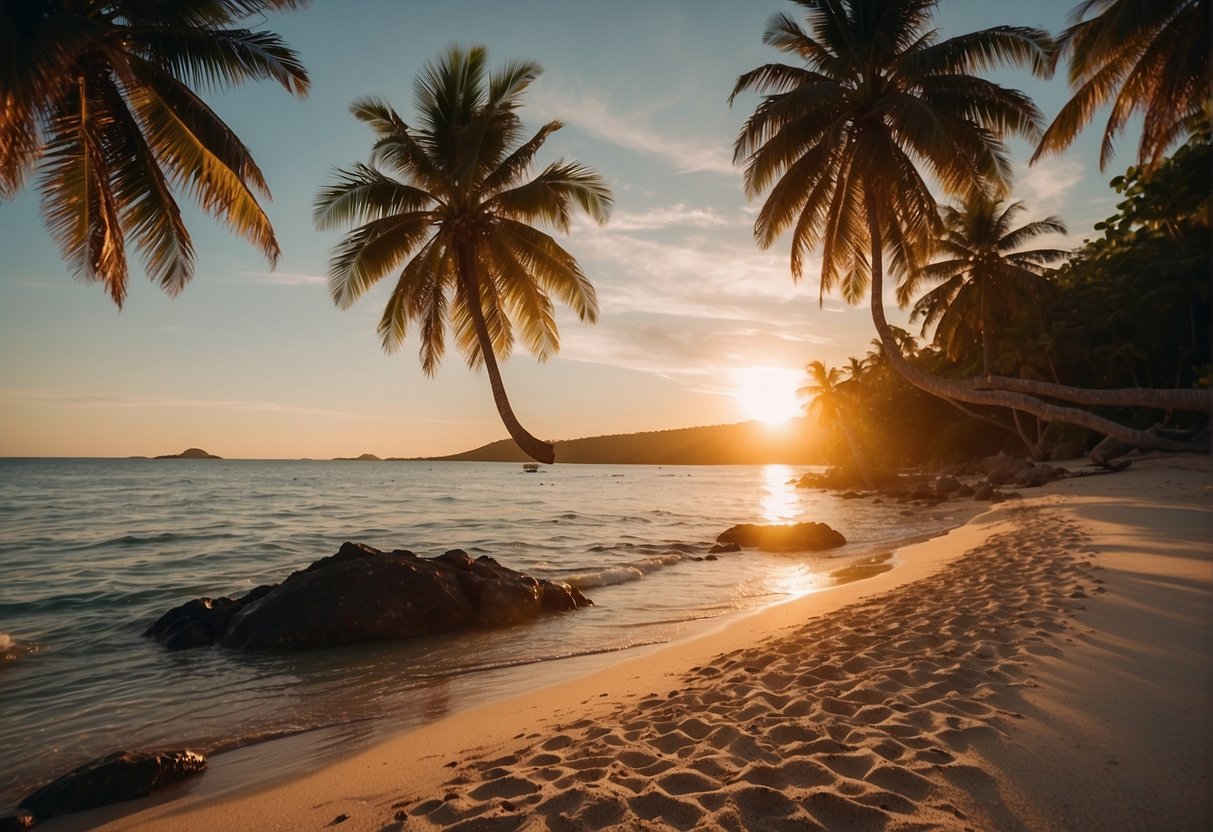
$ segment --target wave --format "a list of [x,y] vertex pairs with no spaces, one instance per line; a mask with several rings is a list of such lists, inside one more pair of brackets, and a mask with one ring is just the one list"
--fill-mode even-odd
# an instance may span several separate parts
[[141,535],[130,534],[91,543],[79,544],[69,548],[82,551],[108,548],[112,547],[123,548],[136,548],[142,546],[179,542],[230,539],[241,537],[233,532],[188,533],[162,532],[157,534]]
[[693,559],[689,554],[675,551],[651,556],[621,564],[607,566],[562,578],[565,582],[574,587],[582,590],[620,584],[638,580],[658,570]]
[[580,657],[609,654],[644,647],[667,643],[663,640],[648,640],[597,648],[533,656],[498,662],[490,662],[453,668],[431,673],[419,673],[415,677],[423,680],[447,678],[466,674],[508,669]]

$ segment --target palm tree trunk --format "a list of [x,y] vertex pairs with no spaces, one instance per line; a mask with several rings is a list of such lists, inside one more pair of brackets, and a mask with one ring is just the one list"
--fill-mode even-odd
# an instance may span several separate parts
[[[883,244],[875,196],[869,188],[864,198],[871,241],[871,271],[870,304],[871,315],[889,364],[911,384],[937,397],[970,403],[1003,407],[1030,413],[1039,419],[1079,426],[1138,448],[1203,453],[1208,453],[1208,443],[1179,441],[1128,427],[1085,410],[1049,404],[1031,396],[1003,389],[979,389],[970,382],[945,380],[914,367],[903,356],[886,318],[883,305]],[[1209,406],[1210,391],[1139,391],[1155,393],[1176,392],[1191,392],[1203,395],[1206,410]],[[1042,388],[1062,387],[1041,382],[1007,379]],[[985,380],[987,388],[1004,379],[997,377]],[[1116,392],[1112,391],[1085,391],[1093,393]]]
[[550,464],[555,462],[554,446],[535,437],[520,424],[511,407],[503,382],[488,329],[480,303],[480,295],[475,256],[467,246],[461,246],[459,253],[459,268],[469,314],[471,318],[484,364],[489,378],[495,404],[500,417],[510,436],[522,451],[538,462]]

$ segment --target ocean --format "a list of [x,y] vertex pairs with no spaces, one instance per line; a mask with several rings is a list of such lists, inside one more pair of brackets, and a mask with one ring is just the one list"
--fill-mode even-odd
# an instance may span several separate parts
[[[340,755],[379,736],[625,658],[638,650],[698,633],[755,609],[888,568],[894,546],[941,533],[963,520],[955,507],[926,508],[859,500],[793,487],[804,466],[630,466],[558,465],[533,474],[506,463],[99,459],[0,459],[0,748],[0,815],[28,791],[90,759],[124,748],[187,747],[214,753],[259,740],[326,729],[312,755]],[[579,586],[596,606],[518,626],[475,630],[396,643],[268,655],[241,655],[217,647],[170,653],[141,634],[162,612],[195,597],[243,594],[335,552],[344,540],[431,556],[453,548],[492,556],[507,567]],[[703,560],[718,534],[735,523],[786,523],[823,521],[847,536],[847,546],[821,553],[767,554],[750,550]]]

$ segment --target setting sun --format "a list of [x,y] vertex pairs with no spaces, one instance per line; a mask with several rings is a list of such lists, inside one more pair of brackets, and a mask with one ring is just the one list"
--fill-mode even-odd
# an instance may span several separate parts
[[802,403],[796,395],[796,389],[804,384],[803,372],[786,368],[752,367],[733,371],[734,390],[733,394],[742,413],[747,419],[760,421],[770,425],[778,425],[802,414]]

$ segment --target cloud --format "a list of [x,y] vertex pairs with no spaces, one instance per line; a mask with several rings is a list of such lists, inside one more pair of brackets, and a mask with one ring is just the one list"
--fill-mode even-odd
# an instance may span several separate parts
[[678,227],[703,229],[747,226],[752,222],[744,217],[731,218],[721,215],[711,208],[695,208],[680,202],[669,206],[657,207],[641,212],[616,212],[612,214],[609,225],[611,232],[657,230]]
[[771,251],[760,251],[747,241],[738,242],[720,234],[689,233],[673,238],[651,239],[606,228],[578,234],[577,250],[598,288],[603,312],[650,311],[657,309],[667,313],[712,318],[746,318],[764,305],[785,303],[804,293],[804,287],[793,285],[784,255]]
[[664,120],[669,121],[668,114],[648,113],[640,109],[620,113],[613,103],[594,90],[577,89],[544,80],[536,85],[531,104],[544,118],[556,118],[573,125],[600,140],[673,162],[676,170],[681,173],[709,172],[730,175],[740,175],[732,162],[732,150],[725,144],[715,144],[697,137],[668,135],[653,129],[644,122],[660,114]]
[[326,276],[307,273],[289,272],[240,271],[232,275],[213,277],[214,282],[225,283],[260,284],[278,286],[322,286],[327,285],[328,280]]
[[133,408],[175,408],[270,412],[277,413],[341,418],[362,421],[390,421],[398,419],[398,415],[380,415],[364,412],[353,412],[320,408],[299,407],[264,401],[194,399],[166,397],[124,396],[81,393],[59,393],[40,390],[4,389],[0,391],[0,400],[10,405],[65,407],[87,409]]
[[1071,193],[1082,181],[1082,165],[1075,161],[1055,158],[1046,158],[1029,167],[1017,184],[1016,191],[1027,204],[1029,209],[1043,216],[1062,213],[1064,207],[1069,201]]

